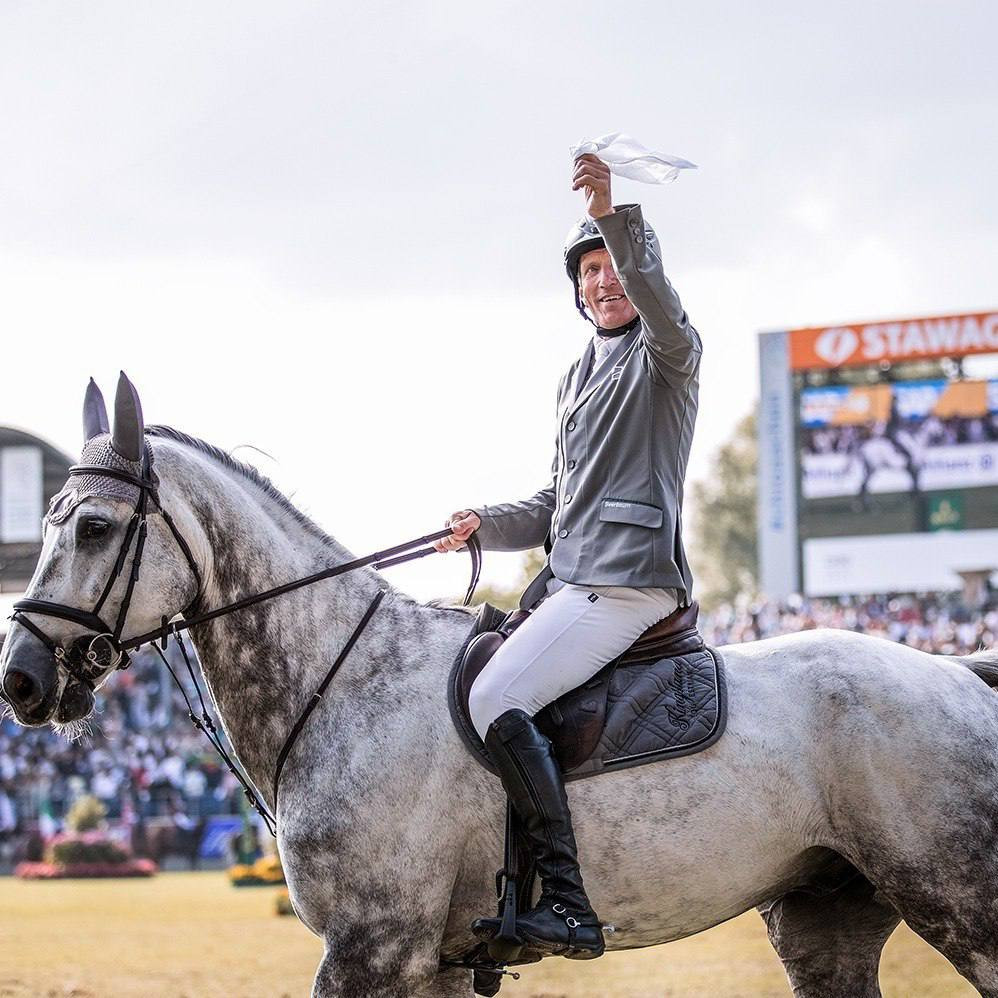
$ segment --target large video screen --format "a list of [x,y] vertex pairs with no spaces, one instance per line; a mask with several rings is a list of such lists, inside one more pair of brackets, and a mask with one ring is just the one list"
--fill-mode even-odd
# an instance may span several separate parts
[[998,311],[990,311],[807,327],[760,334],[759,485],[760,584],[770,595],[953,591],[988,573],[998,585]]
[[802,388],[799,395],[800,486],[802,500],[972,488],[998,485],[998,380],[955,380],[937,379],[863,385],[840,385]]

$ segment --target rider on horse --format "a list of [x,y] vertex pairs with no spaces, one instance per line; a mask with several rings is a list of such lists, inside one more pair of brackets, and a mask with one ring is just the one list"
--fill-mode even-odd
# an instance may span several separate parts
[[[681,510],[685,472],[696,416],[701,341],[663,271],[656,237],[637,205],[612,206],[608,166],[593,155],[580,156],[576,161],[572,189],[585,191],[587,214],[569,231],[564,258],[580,313],[596,326],[595,336],[561,381],[558,396],[558,431],[552,483],[527,500],[458,511],[448,519],[454,535],[436,543],[438,550],[458,549],[474,531],[485,550],[517,551],[550,543],[548,562],[524,594],[521,606],[535,610],[494,654],[469,693],[472,719],[502,777],[503,785],[529,839],[543,887],[537,906],[517,918],[517,933],[529,946],[582,960],[603,954],[602,927],[585,893],[561,770],[548,740],[533,723],[533,716],[550,702],[582,684],[630,645],[642,632],[689,600],[693,582],[681,542]],[[473,928],[480,937],[489,938],[498,930],[498,919],[479,919]]]

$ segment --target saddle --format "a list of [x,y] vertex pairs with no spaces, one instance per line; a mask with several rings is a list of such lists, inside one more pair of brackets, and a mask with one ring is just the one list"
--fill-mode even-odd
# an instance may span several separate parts
[[[714,650],[706,647],[697,626],[699,607],[695,602],[676,611],[641,634],[634,644],[580,687],[563,695],[535,716],[539,728],[550,738],[567,781],[706,749],[722,735],[726,719],[726,699],[721,656]],[[472,684],[502,643],[529,617],[529,611],[519,609],[507,614],[486,603],[480,607],[475,624],[452,669],[448,689],[452,718],[467,748],[486,769],[496,772],[470,720],[468,700]]]

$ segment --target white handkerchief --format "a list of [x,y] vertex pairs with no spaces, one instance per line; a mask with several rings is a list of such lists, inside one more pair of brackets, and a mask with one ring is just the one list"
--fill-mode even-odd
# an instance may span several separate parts
[[613,174],[644,183],[661,184],[675,180],[681,170],[697,168],[695,164],[684,159],[650,150],[625,133],[617,132],[597,138],[584,140],[570,147],[573,160],[584,154],[594,154],[607,164]]

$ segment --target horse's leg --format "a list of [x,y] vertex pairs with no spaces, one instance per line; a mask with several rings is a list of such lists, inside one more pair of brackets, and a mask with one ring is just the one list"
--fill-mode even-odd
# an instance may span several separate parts
[[424,984],[411,992],[412,998],[473,998],[474,994],[472,982],[474,978],[471,971],[457,969],[441,970]]
[[769,938],[785,967],[795,998],[881,998],[878,975],[881,950],[901,919],[897,911],[877,899],[875,887],[860,875],[838,890],[821,897],[799,891],[793,892],[759,909],[766,922]]
[[983,998],[998,998],[998,924],[992,892],[994,883],[998,880],[998,864],[993,859],[979,863],[977,871],[967,870],[971,880],[962,884],[955,878],[939,891],[927,889],[924,882],[912,880],[908,889],[898,890],[898,884],[891,884],[892,900],[896,903],[909,927],[945,956],[978,990]]
[[[440,967],[440,955],[450,911],[452,872],[446,876],[446,866],[425,850],[421,866],[413,858],[401,856],[396,860],[398,876],[390,880],[372,878],[346,886],[347,870],[319,863],[308,869],[308,876],[292,877],[296,908],[305,923],[324,938],[325,952],[314,979],[313,998],[472,998],[472,972],[466,969]],[[417,869],[431,878],[427,883],[408,881],[404,871]]]
[[381,935],[382,928],[365,924],[352,929],[346,926],[335,926],[326,940],[325,952],[314,981],[312,998],[473,998],[472,972],[458,968],[442,969],[438,966],[438,944],[423,945],[430,937],[417,932],[418,926],[398,924],[396,937],[392,941]]
[[[993,694],[981,685],[970,688],[978,703],[969,695],[938,715],[913,712],[921,729],[949,730],[949,742],[936,738],[919,747],[915,735],[904,729],[891,731],[892,740],[904,746],[894,766],[882,763],[877,769],[890,777],[867,789],[865,797],[859,780],[852,781],[852,814],[833,815],[837,825],[852,821],[849,838],[838,850],[869,878],[915,932],[940,952],[987,998],[998,998],[998,908],[995,903],[994,886],[998,881],[998,805],[994,799],[998,778],[998,723],[995,719]],[[874,819],[864,826],[860,824],[867,815]]]

